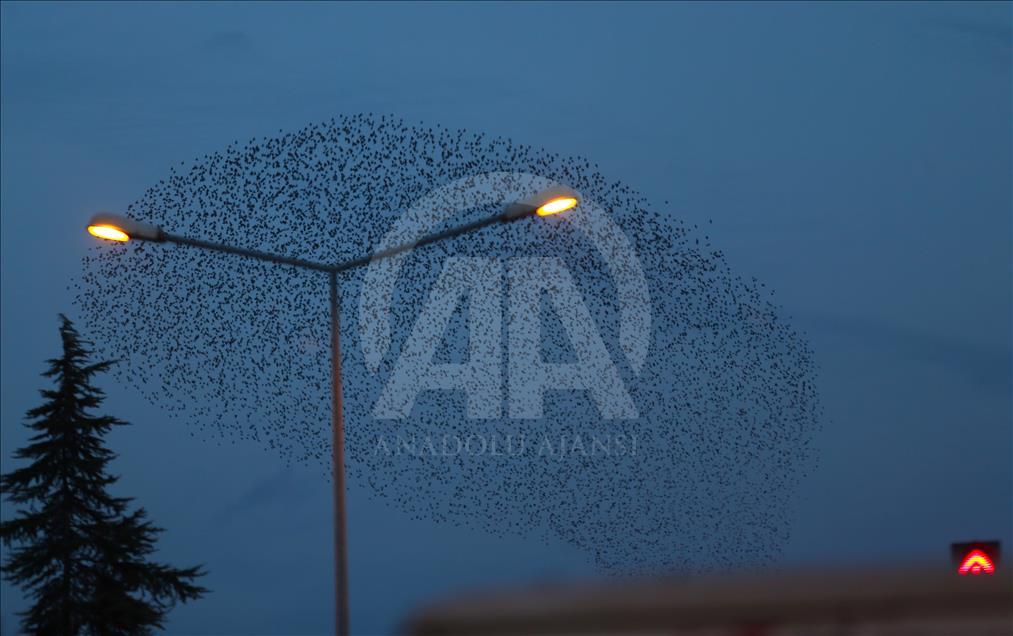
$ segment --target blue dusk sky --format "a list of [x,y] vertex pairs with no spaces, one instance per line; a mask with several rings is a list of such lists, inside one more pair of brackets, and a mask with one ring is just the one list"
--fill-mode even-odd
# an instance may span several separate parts
[[[946,564],[951,540],[1013,537],[1013,429],[1011,425],[1011,131],[1011,5],[1007,3],[621,4],[2,3],[2,328],[2,470],[27,437],[22,415],[37,403],[44,360],[58,354],[57,313],[78,317],[72,289],[92,240],[82,226],[96,209],[122,210],[181,163],[247,140],[348,114],[369,112],[488,134],[593,160],[609,178],[622,181],[688,223],[703,223],[735,272],[764,280],[792,323],[806,333],[821,369],[824,425],[814,438],[817,466],[801,484],[780,566],[908,561]],[[291,466],[253,442],[217,443],[184,427],[108,376],[106,411],[134,423],[109,435],[121,492],[135,497],[165,529],[158,557],[182,565],[204,562],[213,595],[172,612],[167,631],[176,634],[318,634],[332,630],[331,494],[317,467]],[[485,533],[408,517],[353,480],[348,491],[352,628],[356,634],[389,634],[415,606],[476,588],[596,576],[588,556],[567,543]],[[0,619],[9,630],[27,600],[4,581]]]

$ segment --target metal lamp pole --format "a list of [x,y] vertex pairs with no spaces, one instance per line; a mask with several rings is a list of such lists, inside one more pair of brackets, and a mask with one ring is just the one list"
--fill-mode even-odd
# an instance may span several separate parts
[[159,227],[114,214],[101,213],[94,216],[86,229],[96,237],[121,242],[134,239],[163,243],[172,243],[326,273],[328,278],[330,306],[331,390],[332,412],[332,473],[334,520],[335,583],[336,603],[335,627],[338,636],[348,636],[349,628],[344,451],[343,392],[341,374],[340,330],[340,303],[337,281],[337,274],[419,247],[479,230],[489,225],[517,220],[533,216],[545,216],[560,213],[575,207],[579,201],[578,195],[568,188],[559,186],[541,192],[524,200],[508,204],[503,212],[474,222],[422,237],[417,241],[403,244],[334,265],[330,265],[168,233]]

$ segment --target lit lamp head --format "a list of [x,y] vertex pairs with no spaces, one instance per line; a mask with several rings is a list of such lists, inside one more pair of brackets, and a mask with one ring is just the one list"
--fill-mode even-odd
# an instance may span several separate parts
[[541,216],[548,216],[558,214],[569,210],[577,206],[580,201],[579,195],[573,189],[561,185],[557,185],[541,191],[520,201],[509,204],[502,215],[503,221],[510,221],[534,215]]
[[108,213],[99,213],[93,216],[87,227],[89,233],[99,238],[121,242],[125,242],[131,239],[154,241],[159,242],[164,240],[164,233],[159,227],[134,220],[124,216]]

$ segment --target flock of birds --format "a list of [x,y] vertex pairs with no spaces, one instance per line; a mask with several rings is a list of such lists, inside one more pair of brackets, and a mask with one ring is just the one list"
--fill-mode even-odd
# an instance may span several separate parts
[[[375,251],[406,210],[430,209],[435,229],[480,218],[502,207],[490,202],[468,206],[476,176],[495,191],[485,202],[529,191],[541,180],[567,184],[604,211],[623,233],[646,278],[651,318],[643,364],[630,364],[621,344],[613,260],[562,216],[503,224],[406,253],[401,263],[393,303],[383,316],[392,345],[379,356],[363,343],[358,301],[367,268],[339,274],[348,476],[414,517],[545,538],[555,535],[583,549],[604,570],[620,573],[697,570],[769,562],[785,542],[797,483],[815,466],[811,441],[822,418],[812,349],[788,323],[757,279],[735,275],[701,231],[658,209],[623,183],[606,179],[590,161],[461,130],[410,125],[397,118],[364,114],[342,117],[205,156],[149,188],[127,211],[130,216],[185,235],[331,264]],[[133,241],[96,244],[85,258],[76,300],[98,355],[118,359],[118,376],[205,440],[254,440],[287,461],[317,464],[323,478],[330,478],[330,387],[327,274],[186,247]],[[448,256],[510,259],[517,256],[562,257],[637,410],[636,419],[604,419],[586,391],[548,391],[541,419],[512,419],[506,407],[499,418],[469,419],[466,396],[456,391],[425,391],[405,419],[378,419],[373,411]],[[510,453],[399,452],[399,444],[477,437],[527,449]],[[463,301],[435,350],[435,362],[468,362],[468,303]],[[541,346],[544,360],[573,361],[572,338],[550,314],[564,309],[545,301]],[[589,450],[594,439],[623,444],[623,452],[534,452],[572,446],[578,437]]]

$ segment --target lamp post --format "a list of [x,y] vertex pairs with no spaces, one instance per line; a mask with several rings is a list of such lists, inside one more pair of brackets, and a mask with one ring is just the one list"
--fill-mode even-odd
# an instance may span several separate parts
[[335,586],[336,602],[336,633],[340,636],[347,636],[349,621],[348,603],[345,492],[343,400],[341,373],[339,300],[337,274],[419,247],[479,230],[489,225],[514,221],[533,216],[549,216],[570,210],[580,203],[576,192],[564,186],[555,186],[520,201],[509,203],[503,212],[441,232],[427,235],[414,242],[406,243],[333,265],[321,263],[172,234],[159,227],[115,214],[101,213],[94,215],[87,227],[89,233],[99,238],[115,241],[142,240],[160,243],[171,243],[247,257],[274,263],[322,272],[328,276],[330,314],[332,429],[332,474],[334,509]]

